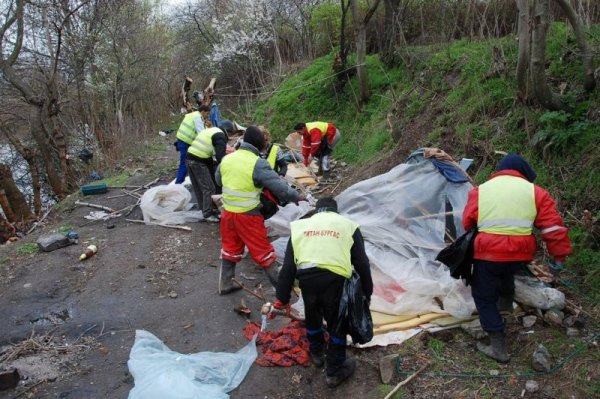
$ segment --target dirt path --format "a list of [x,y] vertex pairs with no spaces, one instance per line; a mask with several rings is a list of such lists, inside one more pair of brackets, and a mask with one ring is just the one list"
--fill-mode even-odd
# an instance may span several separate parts
[[[248,344],[242,332],[247,320],[232,310],[243,300],[252,310],[251,320],[259,321],[260,301],[243,291],[219,297],[216,290],[220,245],[218,224],[190,223],[191,232],[130,223],[121,218],[83,225],[91,208],[77,207],[55,213],[47,225],[16,243],[0,246],[0,358],[19,349],[20,366],[30,370],[30,378],[15,389],[0,392],[0,398],[126,398],[133,385],[127,362],[137,328],[149,330],[176,352],[234,352]],[[312,367],[268,368],[253,365],[240,387],[231,393],[232,398],[381,398],[392,388],[381,386],[378,369],[379,358],[390,353],[400,353],[402,370],[415,370],[424,358],[435,362],[429,369],[434,375],[421,375],[395,397],[429,398],[434,397],[465,398],[520,397],[527,379],[537,379],[541,390],[526,397],[590,397],[590,393],[600,394],[600,373],[598,347],[588,343],[595,330],[595,322],[587,319],[579,337],[567,338],[564,328],[550,326],[540,320],[531,331],[524,330],[516,316],[509,325],[513,358],[508,366],[500,366],[475,352],[473,339],[458,330],[417,336],[401,346],[348,351],[359,360],[354,377],[336,389],[327,389],[323,371]],[[71,225],[79,234],[81,243],[48,253],[26,254],[20,250],[26,243],[35,243],[40,234]],[[554,373],[518,377],[522,372],[531,373],[531,354],[540,342],[548,345],[556,361],[567,358],[579,348],[587,348]],[[86,197],[87,201],[119,209],[133,203],[131,197],[107,198],[120,192],[112,191],[108,194]],[[245,282],[271,287],[249,259],[244,259],[237,271],[257,279]],[[169,152],[161,183],[169,181],[176,162],[171,146],[166,146]],[[98,255],[79,263],[78,257],[88,243],[98,244]],[[134,175],[129,184],[140,185],[150,181],[156,176]],[[271,323],[272,329],[284,326],[285,318]],[[510,377],[485,379],[491,373],[499,373]],[[444,377],[443,372],[465,374],[461,377]],[[128,218],[141,219],[139,207]],[[407,374],[394,376],[392,384],[400,382]],[[270,289],[265,291],[269,298],[274,298],[274,291]],[[349,176],[350,169],[341,176]]]
[[[82,217],[94,209],[76,206],[72,211],[57,215],[49,226],[14,244],[1,247],[0,292],[0,344],[18,343],[30,337],[33,330],[37,336],[47,334],[55,340],[83,345],[80,350],[63,353],[50,352],[50,358],[35,358],[46,367],[39,374],[44,378],[52,371],[52,382],[29,381],[17,390],[0,392],[0,398],[10,398],[27,388],[23,397],[48,398],[125,398],[134,384],[126,365],[136,329],[146,329],[164,341],[172,350],[184,353],[204,351],[234,352],[248,343],[241,331],[248,321],[233,311],[243,297],[252,311],[251,320],[259,321],[260,301],[241,291],[224,297],[216,294],[220,241],[218,224],[190,223],[191,232],[130,223],[121,218],[79,226],[87,221]],[[232,393],[231,398],[245,398],[370,397],[377,374],[375,365],[359,363],[359,372],[352,382],[333,391],[325,387],[323,371],[312,368],[265,368],[254,365],[240,387]],[[17,255],[17,248],[26,243],[33,242],[43,233],[70,224],[80,235],[80,243],[48,253]],[[86,197],[86,201],[119,209],[131,203],[132,198],[107,199],[116,192],[112,190],[108,194]],[[264,276],[246,258],[237,270],[257,278],[251,283],[260,282]],[[78,262],[78,256],[89,242],[99,246],[98,254],[86,261]],[[143,184],[150,179],[136,175],[130,184]],[[128,218],[141,219],[139,207]],[[268,289],[265,293],[273,299],[274,290]],[[272,328],[282,325],[283,321],[273,323]],[[262,286],[271,287],[265,278]]]

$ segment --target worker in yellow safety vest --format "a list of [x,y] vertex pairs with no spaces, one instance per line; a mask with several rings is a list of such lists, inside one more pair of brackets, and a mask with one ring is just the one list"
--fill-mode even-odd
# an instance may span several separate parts
[[185,115],[183,120],[180,125],[176,135],[175,147],[180,154],[180,159],[179,166],[177,171],[175,183],[179,184],[183,183],[187,174],[186,159],[188,148],[191,145],[197,134],[205,128],[205,121],[208,121],[208,117],[211,109],[206,105],[201,105],[198,110],[195,110]]
[[211,197],[217,193],[214,174],[217,166],[226,154],[228,135],[233,132],[233,124],[228,120],[221,121],[221,128],[215,127],[207,128],[198,133],[188,150],[187,157],[187,167],[192,185],[199,207],[202,211],[204,221],[213,222],[219,222],[220,218],[219,212]]
[[318,157],[318,175],[322,174],[325,179],[330,178],[330,158],[335,146],[341,137],[341,134],[334,124],[325,122],[311,122],[307,123],[301,122],[294,125],[294,130],[298,133],[302,135],[303,139],[302,152],[304,165],[308,166],[313,158]]
[[505,323],[499,311],[513,312],[514,274],[522,270],[534,258],[536,251],[536,239],[532,232],[534,228],[538,229],[548,251],[559,266],[572,251],[567,230],[553,200],[547,191],[533,183],[536,178],[536,173],[522,157],[516,154],[508,154],[500,162],[497,168],[488,181],[470,191],[463,213],[463,226],[466,230],[477,228],[478,232],[474,243],[472,288],[471,292],[478,311],[481,326],[490,338],[490,346],[478,342],[477,347],[479,351],[501,363],[509,362],[509,358],[505,332]]
[[[359,275],[364,296],[370,301],[373,289],[369,260],[365,252],[364,241],[358,225],[349,219],[338,214],[337,203],[333,198],[328,197],[317,200],[315,213],[311,217],[290,222],[291,236],[287,246],[283,266],[279,276],[274,305],[275,309],[286,309],[289,315],[290,307],[289,302],[294,280],[298,278],[305,309],[305,321],[310,350],[311,361],[318,367],[324,366],[326,357],[326,384],[331,387],[337,386],[353,374],[355,367],[355,360],[346,357],[346,345],[347,323],[338,326],[338,311],[345,281],[351,277],[353,268]],[[325,357],[323,319],[325,319],[329,336]]]
[[222,198],[224,210],[221,219],[221,237],[222,245],[221,256],[222,260],[219,269],[218,293],[224,295],[241,288],[232,283],[235,273],[236,264],[243,258],[244,246],[248,248],[251,257],[264,271],[272,284],[276,285],[277,277],[276,258],[273,246],[269,241],[260,208],[260,194],[265,187],[280,201],[297,202],[306,199],[297,192],[275,173],[266,160],[260,157],[260,152],[265,146],[263,134],[256,126],[249,126],[244,133],[243,141],[238,150],[224,157],[215,174],[217,184],[222,186]]

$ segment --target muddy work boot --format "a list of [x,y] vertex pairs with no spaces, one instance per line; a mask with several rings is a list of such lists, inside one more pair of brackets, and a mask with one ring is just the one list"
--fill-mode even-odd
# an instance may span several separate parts
[[332,177],[331,175],[331,171],[329,170],[324,170],[322,175],[322,179],[324,180],[328,180]]
[[319,352],[314,352],[310,351],[309,353],[311,362],[315,367],[320,368],[324,366],[325,362],[325,357],[323,351]]
[[223,259],[220,264],[218,272],[219,272],[218,293],[220,295],[225,295],[230,293],[241,289],[241,287],[233,283],[232,280],[235,276],[235,270],[236,264],[231,261]]
[[501,363],[507,363],[510,358],[507,352],[507,348],[506,339],[504,332],[488,332],[490,339],[490,345],[486,345],[480,342],[477,343],[477,349],[484,354],[489,357]]
[[496,304],[498,311],[502,314],[500,315],[506,316],[512,314],[514,309],[513,308],[513,295],[500,295]]
[[351,358],[347,358],[341,366],[336,370],[334,374],[326,376],[326,382],[327,386],[331,388],[335,387],[339,385],[350,377],[354,372],[356,367],[356,363],[355,359]]
[[307,330],[307,338],[309,342],[309,352],[311,363],[318,368],[323,367],[325,363],[324,346],[324,335],[322,330],[317,332],[313,331]]

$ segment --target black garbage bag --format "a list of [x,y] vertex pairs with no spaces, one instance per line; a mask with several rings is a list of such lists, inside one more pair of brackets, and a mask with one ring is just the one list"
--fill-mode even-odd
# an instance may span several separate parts
[[477,229],[471,229],[456,239],[457,240],[447,247],[441,250],[436,257],[436,260],[439,261],[449,267],[451,277],[458,279],[464,279],[467,286],[471,284],[472,278],[473,250],[474,243],[477,233]]
[[[363,294],[362,286],[359,275],[354,270],[352,276],[345,281],[338,314],[338,326],[342,326],[346,325],[348,329],[348,333],[352,338],[353,343],[363,344],[369,342],[373,337],[373,324],[367,298]],[[342,335],[336,331],[333,335]]]

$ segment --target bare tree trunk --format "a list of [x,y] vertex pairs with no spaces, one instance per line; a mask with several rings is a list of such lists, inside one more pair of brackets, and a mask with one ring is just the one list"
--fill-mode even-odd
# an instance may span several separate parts
[[371,5],[362,19],[359,14],[358,1],[356,0],[351,0],[351,6],[355,28],[356,40],[357,64],[357,75],[359,82],[360,99],[363,104],[368,100],[370,96],[368,84],[368,75],[366,65],[366,28],[369,21],[373,15],[379,4],[380,0],[375,0]]
[[533,88],[536,98],[541,105],[547,109],[555,111],[562,110],[568,110],[570,109],[562,100],[560,96],[552,92],[547,83],[545,67],[545,58],[546,38],[550,23],[550,15],[549,0],[537,0],[534,11],[533,18],[534,24],[532,36],[531,61],[530,65],[532,76]]
[[530,26],[531,4],[532,0],[517,0],[517,6],[519,11],[518,22],[518,44],[519,48],[518,55],[518,59],[516,75],[518,86],[518,96],[520,100],[526,103],[529,101],[530,74],[529,73],[531,34]]
[[6,208],[4,210],[5,214],[10,222],[22,222],[20,221],[28,222],[36,218],[35,217],[29,207],[25,198],[18,188],[15,182],[10,168],[4,164],[0,164],[0,186],[4,192],[8,203],[9,213]]
[[566,14],[573,28],[576,38],[577,44],[582,54],[582,58],[584,70],[584,88],[588,91],[594,91],[596,83],[594,78],[593,57],[593,53],[589,50],[582,27],[581,21],[578,15],[577,15],[569,2],[565,0],[556,0]]

